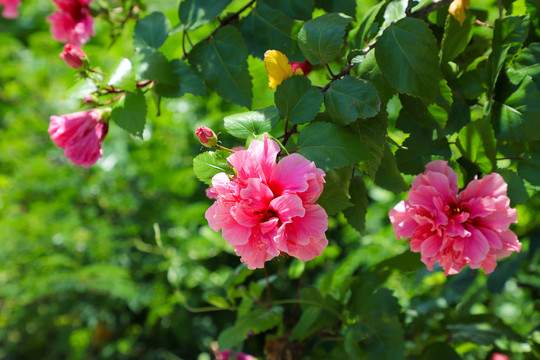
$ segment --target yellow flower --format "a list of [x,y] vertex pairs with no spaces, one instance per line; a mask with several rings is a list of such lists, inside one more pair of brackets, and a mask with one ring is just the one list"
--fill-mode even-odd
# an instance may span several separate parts
[[279,85],[283,82],[282,81],[290,77],[295,74],[302,75],[303,73],[301,69],[298,69],[293,73],[292,67],[289,63],[287,56],[280,52],[276,50],[267,50],[264,55],[264,61],[266,69],[268,73],[269,79],[269,88],[274,89]]
[[460,25],[462,25],[466,17],[465,10],[470,8],[470,0],[454,0],[451,4],[448,11],[456,20],[460,22]]

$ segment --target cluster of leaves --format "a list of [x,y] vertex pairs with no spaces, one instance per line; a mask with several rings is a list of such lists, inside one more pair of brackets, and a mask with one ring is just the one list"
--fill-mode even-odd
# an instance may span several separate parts
[[[537,214],[540,171],[540,31],[538,1],[501,1],[501,10],[486,1],[475,2],[462,25],[447,13],[450,1],[385,1],[374,3],[350,0],[182,0],[176,10],[167,1],[151,3],[135,24],[127,22],[123,31],[111,29],[116,44],[106,53],[106,30],[84,48],[97,71],[115,68],[109,75],[94,73],[78,82],[68,93],[71,100],[97,95],[97,104],[112,106],[111,120],[136,138],[130,138],[112,128],[104,145],[105,159],[90,171],[67,168],[58,150],[46,141],[46,117],[67,105],[53,103],[58,94],[50,90],[32,96],[37,83],[51,90],[49,63],[57,58],[39,7],[23,9],[23,16],[33,10],[34,18],[17,26],[0,44],[2,60],[1,83],[2,138],[14,140],[2,142],[0,232],[4,235],[0,271],[0,358],[102,358],[209,358],[210,343],[272,359],[378,359],[487,358],[496,351],[512,355],[512,360],[540,357],[539,296],[540,220]],[[224,151],[207,151],[192,159],[199,149],[192,132],[203,121],[217,131],[225,144],[244,144],[267,132],[326,171],[326,186],[319,202],[330,216],[329,245],[322,256],[306,264],[285,257],[269,263],[267,274],[242,267],[225,242],[205,225],[204,212],[209,204],[191,172],[208,185],[213,174],[229,170]],[[522,253],[501,263],[491,276],[470,272],[450,277],[426,270],[416,254],[407,253],[394,237],[386,215],[406,189],[409,176],[422,172],[426,163],[435,158],[450,160],[464,184],[475,176],[497,171],[507,180],[513,205],[519,205],[520,223],[516,231],[524,245]],[[281,50],[292,61],[308,60],[314,67],[309,77],[293,75],[271,92],[261,58],[267,49]],[[57,87],[74,82],[60,70],[55,70]],[[123,1],[124,9],[144,8],[140,1]],[[21,100],[34,98],[37,103],[29,107]]]

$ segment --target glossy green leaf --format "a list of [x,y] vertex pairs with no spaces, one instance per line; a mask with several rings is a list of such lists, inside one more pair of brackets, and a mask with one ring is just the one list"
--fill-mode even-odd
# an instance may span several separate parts
[[202,81],[186,63],[179,59],[173,59],[170,63],[173,69],[174,76],[170,78],[171,82],[165,83],[161,82],[156,84],[155,89],[156,93],[163,97],[170,98],[175,98],[182,97],[186,92],[198,96],[206,95],[206,89]]
[[303,340],[313,333],[313,328],[321,312],[321,308],[314,306],[310,306],[303,312],[299,320],[290,336],[290,340]]
[[79,81],[74,84],[67,92],[67,98],[76,99],[82,99],[98,90],[98,87],[95,82],[91,79],[87,78]]
[[355,36],[354,42],[355,46],[360,48],[365,47],[366,43],[370,41],[372,37],[371,34],[373,33],[372,28],[374,27],[378,27],[379,24],[374,24],[375,21],[381,10],[386,4],[385,2],[379,2],[378,4],[370,8],[368,12],[364,16],[361,21],[359,27]]
[[[503,177],[504,181],[508,184],[507,193],[511,201],[510,205],[513,206],[525,203],[529,198],[529,196],[524,184],[523,178],[527,178],[522,174],[518,175],[516,172],[506,169],[497,169],[497,172]],[[535,171],[534,162],[531,167],[530,164],[521,165],[521,160],[518,164],[518,171],[520,170],[520,166],[525,166],[525,174],[527,177],[534,176],[535,181],[537,181],[539,175],[540,177],[540,161],[537,162]],[[540,159],[537,153],[536,155],[537,159]],[[526,161],[530,161],[528,158]],[[529,170],[533,170],[530,173]]]
[[360,163],[359,168],[367,174],[372,179],[374,179],[382,159],[387,138],[388,116],[387,111],[381,111],[376,117],[367,119],[360,119],[349,126],[359,138],[362,143],[368,148],[372,156],[372,158]]
[[216,151],[207,151],[200,154],[193,159],[193,170],[197,178],[201,181],[209,185],[212,185],[212,177],[217,174],[222,172],[232,174],[233,170],[227,161],[227,157],[231,154],[222,150],[218,150]]
[[180,3],[179,13],[180,20],[186,30],[194,30],[208,23],[213,20],[230,4],[232,0],[185,0]]
[[356,16],[356,0],[315,0],[316,6],[321,8],[325,10],[326,12],[331,13],[331,12],[338,13],[342,13],[346,14],[350,16]]
[[303,20],[307,20],[311,19],[314,8],[314,0],[263,0],[267,5],[277,10],[279,10],[291,17],[295,19]]
[[345,129],[334,124],[322,122],[318,122],[307,125],[301,132],[298,139],[299,153],[309,159],[315,162],[318,167],[326,171],[357,163],[364,160],[371,158],[371,154],[365,145],[360,142],[358,138]]
[[443,135],[449,135],[458,132],[471,121],[471,114],[470,109],[467,103],[460,99],[455,99],[452,106],[446,125],[443,131]]
[[172,85],[177,85],[178,78],[175,74],[175,69],[172,63],[168,61],[166,57],[159,51],[153,48],[146,47],[148,48],[142,48],[137,51],[133,59],[136,72],[141,78],[155,81],[159,83],[171,84]]
[[133,39],[135,48],[137,49],[147,47],[158,49],[168,39],[170,28],[170,22],[164,14],[160,12],[153,12],[137,22],[135,26]]
[[383,30],[390,26],[391,24],[396,22],[406,16],[405,9],[406,11],[409,1],[407,0],[392,0],[394,1],[389,1],[384,11],[383,18],[383,22],[380,28]]
[[126,95],[119,100],[116,105],[111,114],[111,119],[118,125],[125,130],[126,130],[131,134],[135,136],[142,137],[142,133],[145,125],[147,108],[146,100],[142,91],[138,89],[136,92],[126,92]]
[[488,60],[487,68],[488,88],[488,98],[492,98],[496,83],[503,65],[517,52],[523,43],[528,33],[529,16],[510,16],[500,19],[496,19],[493,38],[493,48]]
[[359,78],[367,80],[374,84],[378,91],[378,94],[380,98],[382,103],[387,103],[392,97],[396,92],[382,73],[377,64],[374,51],[370,51],[366,56],[364,60],[358,65],[355,68],[356,73]]
[[491,121],[496,134],[496,138],[500,140],[517,141],[523,141],[540,140],[540,92],[530,76],[526,76],[517,89],[506,99],[502,101],[495,100],[492,109]]
[[224,118],[224,126],[228,133],[238,138],[245,139],[251,136],[263,134],[266,132],[270,132],[277,124],[279,120],[279,113],[273,105],[265,108],[257,110],[228,116]]
[[324,103],[328,114],[334,123],[341,125],[345,125],[354,121],[359,118],[363,119],[374,116],[380,111],[380,101],[377,90],[374,85],[367,81],[351,76],[346,76],[330,85],[324,96]]
[[204,80],[207,86],[212,90],[216,92],[223,98],[236,104],[250,108],[252,99],[252,90],[251,77],[248,71],[247,61],[248,55],[247,49],[240,33],[233,26],[225,26],[217,31],[212,39],[196,44],[189,54],[190,64],[197,75]]
[[439,89],[439,84],[441,77],[439,68],[438,51],[435,38],[426,23],[420,20],[411,18],[404,18],[386,29],[377,42],[375,49],[375,55],[379,68],[386,78],[399,92],[422,98],[429,103],[434,102]]
[[323,207],[328,215],[334,215],[346,208],[347,208],[353,205],[349,200],[348,191],[351,174],[351,167],[343,167],[345,168],[331,170],[326,172],[324,188],[323,192],[317,201],[317,203]]
[[519,175],[530,183],[535,186],[540,186],[540,152],[535,152],[537,153],[532,153],[525,157],[523,160],[519,161],[517,170]]
[[296,41],[296,35],[298,28],[295,22],[292,18],[280,11],[276,10],[260,1],[257,6],[242,22],[240,26],[240,30],[245,40],[251,55],[262,59],[266,51],[271,49],[280,51],[286,55],[290,60],[301,58],[300,50]]
[[462,155],[474,164],[476,164],[481,171],[485,173],[490,173],[496,165],[495,157],[496,155],[496,141],[494,133],[488,118],[482,118],[471,123],[465,127],[459,132],[456,144]]
[[353,205],[343,210],[343,212],[349,224],[363,235],[365,228],[365,218],[367,211],[368,203],[367,190],[364,182],[361,177],[355,177],[350,181],[349,190],[350,200]]
[[451,15],[449,14],[447,18],[444,35],[441,46],[441,63],[453,60],[464,51],[471,39],[473,34],[473,25],[476,18],[470,11],[466,11],[467,16],[465,20],[462,24]]
[[122,89],[131,92],[135,92],[137,87],[136,82],[135,75],[131,63],[127,58],[123,58],[119,64],[113,72],[107,84],[114,87],[118,89]]
[[405,181],[397,165],[396,159],[394,155],[387,144],[386,144],[384,148],[384,152],[383,157],[375,175],[375,184],[381,187],[386,189],[397,193],[409,190],[409,186]]
[[298,42],[301,50],[308,61],[313,64],[328,63],[335,59],[338,56],[340,48],[343,43],[345,34],[345,27],[353,20],[344,14],[330,13],[321,16],[306,22],[303,26],[298,34]]
[[288,117],[291,122],[295,124],[302,124],[313,120],[318,113],[323,101],[323,96],[320,90],[311,86],[310,80],[306,77],[302,75],[295,75],[286,79],[277,87],[274,98],[276,106],[280,113],[284,118]]
[[435,118],[430,112],[422,100],[405,94],[400,94],[399,98],[402,105],[396,124],[396,127],[406,132],[412,132],[418,125],[430,129],[441,129],[446,124],[439,124]]
[[530,43],[527,48],[523,49],[517,56],[512,63],[511,67],[508,69],[507,74],[511,81],[516,84],[521,82],[526,75],[530,76],[536,84],[538,89],[540,90],[540,43]]
[[396,157],[398,167],[403,173],[417,175],[425,170],[425,165],[432,160],[432,155],[441,156],[444,158],[450,158],[451,152],[446,138],[434,140],[428,139],[413,133],[410,137],[406,139],[403,145],[407,149],[403,148],[398,149],[395,155]]

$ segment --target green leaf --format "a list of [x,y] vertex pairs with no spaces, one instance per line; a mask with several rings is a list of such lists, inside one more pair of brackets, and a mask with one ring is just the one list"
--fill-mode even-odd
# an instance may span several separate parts
[[314,306],[310,306],[303,312],[299,320],[290,336],[290,340],[298,340],[302,341],[314,332],[312,328],[313,328],[316,323],[321,312],[321,308]]
[[367,81],[351,76],[346,76],[335,82],[329,87],[324,96],[324,103],[328,114],[335,124],[341,125],[345,125],[354,121],[359,118],[363,119],[375,116],[379,111],[381,105],[377,90],[374,85]]
[[413,132],[417,127],[415,124],[430,129],[442,129],[442,127],[428,110],[428,108],[421,99],[404,94],[400,94],[399,96],[402,107],[399,113],[399,116],[396,123],[396,127],[406,132]]
[[136,23],[134,30],[134,35],[133,39],[135,48],[137,49],[147,47],[158,49],[168,39],[170,28],[170,22],[164,14],[160,12],[153,12]]
[[388,114],[385,110],[380,112],[376,117],[367,119],[360,119],[350,126],[354,132],[359,138],[361,142],[367,146],[372,156],[372,158],[365,161],[360,164],[359,168],[367,174],[372,179],[374,179],[382,159],[387,138]]
[[425,347],[420,357],[420,360],[430,360],[434,359],[441,360],[460,360],[462,359],[451,346],[443,342],[436,342],[432,343]]
[[291,59],[301,59],[300,50],[296,41],[296,34],[298,31],[295,21],[287,15],[278,10],[273,9],[264,3],[258,2],[256,8],[251,11],[250,15],[245,18],[241,23],[240,30],[247,44],[250,54],[261,59],[264,57],[264,53],[270,49],[278,50],[285,54]]
[[540,92],[530,76],[526,76],[517,89],[505,100],[495,100],[492,107],[491,118],[492,123],[496,136],[497,140],[522,141],[540,140]]
[[488,118],[483,118],[469,124],[459,132],[456,144],[462,155],[470,161],[478,166],[482,172],[487,173],[491,172],[496,165],[495,157],[496,155],[496,142],[494,133]]
[[323,9],[330,14],[332,12],[337,13],[341,12],[350,16],[356,16],[356,0],[315,0],[316,6]]
[[512,63],[512,66],[508,69],[507,74],[511,81],[516,84],[521,82],[528,74],[536,84],[538,89],[540,90],[540,43],[532,43],[520,52]]
[[318,199],[317,203],[323,207],[328,215],[334,215],[346,208],[353,205],[349,200],[348,191],[351,174],[351,167],[345,167],[340,169],[336,169],[326,172],[324,188],[323,192]]
[[467,103],[460,99],[456,98],[453,103],[451,109],[446,125],[443,131],[443,135],[450,135],[454,133],[458,132],[471,121],[471,114],[470,109]]
[[334,124],[322,122],[308,124],[301,132],[298,139],[299,153],[316,163],[318,167],[326,171],[357,163],[364,160],[371,158],[370,152],[364,144],[360,142],[358,138],[345,129]]
[[413,133],[410,137],[408,137],[402,145],[408,149],[399,148],[396,153],[397,164],[402,173],[415,175],[424,171],[427,163],[431,161],[432,155],[441,156],[444,158],[451,158],[451,152],[446,138],[434,140],[428,139],[417,135]]
[[215,151],[208,151],[201,154],[197,156],[193,159],[193,170],[197,178],[201,181],[209,185],[212,185],[212,177],[217,174],[223,172],[229,174],[233,173],[231,166],[227,163],[228,152],[221,150]]
[[311,19],[314,8],[314,0],[263,0],[267,5],[273,8],[281,11],[295,19],[303,20],[307,20]]
[[370,8],[364,16],[361,21],[357,32],[355,36],[354,43],[356,47],[364,47],[366,43],[370,41],[372,37],[372,27],[374,26],[378,27],[379,24],[374,24],[375,21],[381,10],[386,4],[386,2],[379,2],[378,4]]
[[376,185],[386,189],[397,193],[409,190],[409,188],[402,175],[397,165],[395,156],[394,156],[387,143],[384,148],[384,154],[380,165],[377,170],[374,181]]
[[279,120],[279,114],[277,110],[273,105],[265,108],[254,111],[231,115],[224,118],[224,126],[228,133],[238,138],[245,139],[251,136],[263,134],[272,130],[277,124]]
[[353,206],[346,208],[343,212],[349,224],[359,232],[363,235],[365,228],[365,218],[367,211],[368,203],[367,190],[364,182],[362,178],[358,177],[354,177],[350,182],[349,190],[350,198],[353,204]]
[[380,98],[382,103],[387,103],[392,97],[396,92],[382,73],[377,64],[374,51],[370,51],[366,56],[364,60],[356,67],[356,72],[357,76],[361,78],[369,81],[374,84],[378,91],[378,94]]
[[333,13],[329,13],[306,22],[303,26],[298,34],[298,42],[301,50],[308,61],[313,64],[328,63],[335,59],[338,55],[339,51],[344,39],[346,27],[353,19],[343,14]]
[[[504,169],[497,169],[497,172],[503,177],[504,181],[508,184],[507,193],[511,201],[510,205],[513,206],[525,203],[529,198],[529,196],[524,184],[523,178],[526,178],[521,173],[520,176],[515,172],[510,170]],[[532,170],[531,175],[536,172],[534,179],[538,179],[540,174],[540,167],[537,166],[536,171],[534,165],[529,169]],[[518,164],[518,171],[520,170],[520,166],[522,162],[520,161]],[[529,176],[527,173],[530,170],[526,169],[525,171],[528,177]],[[536,154],[537,159],[540,159],[540,155]],[[525,164],[525,168],[529,167],[529,164]]]
[[487,95],[490,100],[493,96],[493,92],[500,72],[504,65],[519,49],[522,45],[528,33],[529,16],[510,16],[501,18],[495,20],[493,40],[493,49],[489,56],[487,65],[488,91]]
[[122,128],[126,130],[131,134],[135,136],[142,137],[142,133],[144,129],[147,109],[146,100],[142,91],[138,89],[136,92],[126,92],[126,95],[118,101],[116,107],[112,110],[111,119]]
[[445,63],[454,59],[463,52],[471,40],[473,32],[472,29],[476,18],[470,11],[466,12],[467,16],[462,25],[453,16],[448,14],[444,34],[441,46],[441,63]]
[[379,68],[386,78],[399,92],[422,98],[429,103],[434,102],[439,90],[439,84],[441,77],[438,58],[436,40],[427,24],[420,20],[411,18],[403,18],[385,30],[378,40],[375,49],[375,55]]
[[540,186],[540,152],[531,153],[518,163],[518,174],[523,178],[535,186]]
[[119,64],[113,72],[109,80],[108,85],[112,86],[118,89],[121,89],[132,92],[135,92],[137,88],[136,82],[135,75],[132,68],[131,62],[127,59],[123,58]]
[[384,20],[380,28],[385,29],[391,25],[391,24],[396,22],[406,16],[405,9],[406,11],[409,1],[407,0],[394,0],[389,2],[384,11],[384,15],[383,16]]
[[98,87],[93,79],[87,78],[77,82],[68,90],[67,94],[67,98],[74,99],[82,99],[98,90]]
[[206,90],[202,81],[185,62],[179,59],[175,59],[170,62],[173,69],[174,76],[169,83],[165,83],[161,82],[156,84],[155,90],[158,95],[168,98],[176,98],[181,97],[186,93],[190,93],[197,96],[201,96],[206,95]]
[[245,107],[250,107],[252,99],[252,90],[251,77],[248,71],[247,59],[248,55],[247,49],[240,33],[233,26],[225,26],[217,31],[211,40],[199,42],[189,53],[190,64],[197,75],[202,78],[210,89],[216,92],[224,99]]
[[282,322],[283,314],[283,307],[275,306],[270,309],[265,308],[259,308],[254,310],[245,316],[239,319],[234,326],[224,331],[219,335],[218,339],[219,349],[230,349],[242,343],[247,336],[248,332],[256,334],[263,332],[277,326]]
[[194,30],[207,23],[213,20],[230,4],[232,0],[185,0],[180,4],[179,11],[180,22],[184,25],[184,30]]
[[297,279],[301,277],[304,272],[306,263],[298,259],[294,258],[289,266],[288,273],[290,279]]
[[222,309],[226,309],[230,308],[230,304],[228,303],[226,299],[220,296],[214,295],[211,295],[207,296],[207,302],[217,307]]
[[162,83],[173,85],[178,85],[178,79],[175,73],[175,69],[172,63],[168,61],[166,57],[159,51],[153,48],[147,48],[140,48],[135,54],[134,59],[134,63],[141,78],[147,79]]
[[277,88],[274,97],[275,103],[277,108],[283,117],[287,118],[295,124],[302,124],[313,120],[318,113],[323,101],[323,96],[320,90],[311,86],[311,81],[306,77],[302,75],[296,75],[284,80]]

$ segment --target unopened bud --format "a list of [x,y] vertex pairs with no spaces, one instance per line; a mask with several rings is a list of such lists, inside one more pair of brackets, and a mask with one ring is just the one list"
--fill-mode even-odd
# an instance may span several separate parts
[[94,106],[92,105],[97,105],[99,101],[98,97],[92,94],[85,96],[83,99],[84,104],[87,105]]
[[290,63],[293,71],[293,73],[297,74],[297,69],[301,69],[302,70],[302,74],[306,76],[310,73],[311,69],[311,63],[307,60],[303,62],[292,62]]
[[216,134],[209,128],[204,126],[199,128],[196,131],[196,135],[201,144],[206,147],[211,148],[217,145],[218,140]]
[[63,52],[59,55],[65,62],[67,66],[77,69],[81,68],[83,65],[83,63],[87,63],[87,57],[85,53],[81,49],[74,45],[68,43],[64,47]]

